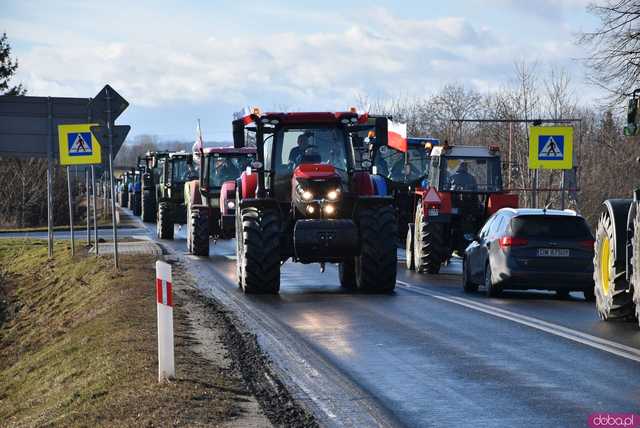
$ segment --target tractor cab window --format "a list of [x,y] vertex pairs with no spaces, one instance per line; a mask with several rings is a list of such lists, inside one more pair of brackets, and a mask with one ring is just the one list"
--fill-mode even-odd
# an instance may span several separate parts
[[170,161],[171,169],[171,176],[172,182],[184,182],[193,176],[194,171],[192,166],[188,164],[186,158],[177,158]]
[[502,187],[500,164],[499,158],[484,158],[444,157],[440,163],[440,182],[439,191],[445,191],[468,192],[493,192],[500,191]]
[[223,156],[213,157],[209,158],[208,177],[208,182],[210,187],[221,187],[224,182],[229,181],[236,180],[247,166],[249,166],[253,160],[253,156],[249,155],[245,155],[240,157]]
[[329,164],[335,167],[337,173],[346,181],[351,156],[347,151],[348,147],[346,138],[346,134],[342,128],[331,127],[308,128],[282,128],[275,135],[272,164],[273,168],[273,186],[276,195],[280,195],[286,200],[290,200],[290,182],[294,169],[301,164],[310,163]]
[[426,150],[420,146],[410,146],[406,154],[393,148],[386,146],[381,146],[378,150],[374,163],[377,168],[378,174],[383,176],[394,182],[402,182],[409,183],[414,182],[425,176],[428,169],[428,158]]

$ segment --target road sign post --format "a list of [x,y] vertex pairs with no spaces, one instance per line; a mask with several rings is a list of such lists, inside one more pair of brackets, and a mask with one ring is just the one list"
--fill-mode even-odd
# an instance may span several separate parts
[[71,246],[71,253],[72,257],[75,256],[75,249],[74,228],[74,220],[73,216],[74,212],[73,205],[73,197],[71,181],[71,174],[70,167],[68,166],[66,167],[67,181],[68,195],[69,217],[70,236]]
[[91,235],[90,226],[91,204],[90,182],[89,179],[89,169],[84,167],[85,179],[85,188],[86,208],[85,212],[86,218],[86,236],[87,246],[91,247]]
[[93,199],[92,197],[93,217],[94,232],[95,252],[97,257],[99,254],[99,242],[98,238],[97,215],[97,208],[96,195],[95,174],[95,170],[93,165],[91,165],[91,185],[92,193]]

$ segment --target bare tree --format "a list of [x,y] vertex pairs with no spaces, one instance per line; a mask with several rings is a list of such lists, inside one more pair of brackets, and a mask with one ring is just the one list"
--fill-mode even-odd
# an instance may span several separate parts
[[600,25],[595,31],[582,34],[579,42],[590,49],[592,53],[586,62],[591,71],[589,78],[592,82],[605,89],[611,94],[611,103],[618,103],[634,90],[637,86],[640,78],[640,20],[640,2],[636,0],[605,0],[601,5],[591,4],[587,9],[600,20]]

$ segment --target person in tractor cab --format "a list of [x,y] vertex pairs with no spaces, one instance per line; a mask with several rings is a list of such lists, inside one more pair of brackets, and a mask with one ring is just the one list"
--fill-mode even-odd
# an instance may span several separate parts
[[232,180],[240,176],[240,172],[236,165],[229,159],[220,157],[216,159],[215,166],[215,172],[213,176],[212,185],[216,187],[220,187],[224,182],[228,180]]
[[477,184],[476,180],[474,176],[468,172],[468,165],[466,161],[461,161],[458,166],[455,173],[449,177],[449,183],[452,190],[477,191]]
[[297,138],[297,146],[291,149],[289,156],[289,164],[292,165],[292,170],[296,166],[300,164],[307,148],[309,144],[309,140],[310,134],[306,133],[300,134]]

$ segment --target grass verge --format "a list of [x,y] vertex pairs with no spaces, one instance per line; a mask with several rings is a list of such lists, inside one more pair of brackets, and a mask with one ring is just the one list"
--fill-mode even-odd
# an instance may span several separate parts
[[159,385],[157,379],[153,258],[149,257],[122,257],[122,272],[114,273],[111,258],[96,258],[84,254],[71,258],[67,242],[56,243],[55,260],[47,260],[47,245],[43,240],[0,240],[0,273],[1,301],[5,301],[0,318],[0,421],[2,426],[96,426],[185,425],[192,426],[215,425],[236,417],[239,413],[238,400],[246,391],[241,380],[192,351],[189,345],[189,326],[176,309],[176,363],[179,372],[177,381]]

